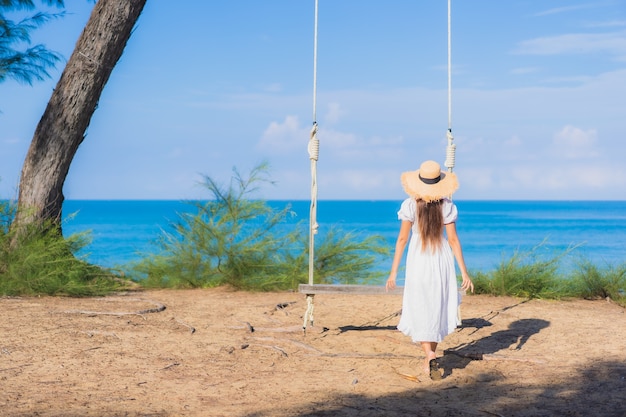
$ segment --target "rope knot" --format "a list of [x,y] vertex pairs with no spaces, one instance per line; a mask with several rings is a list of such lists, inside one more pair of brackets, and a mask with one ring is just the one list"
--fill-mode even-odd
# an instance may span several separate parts
[[444,164],[448,169],[451,173],[455,165],[455,156],[456,146],[453,142],[454,138],[450,129],[448,129],[446,133],[448,144],[446,148],[446,159]]
[[308,144],[308,150],[310,159],[313,160],[317,161],[319,157],[319,141],[316,137],[317,131],[317,123],[314,123],[310,133],[310,140]]

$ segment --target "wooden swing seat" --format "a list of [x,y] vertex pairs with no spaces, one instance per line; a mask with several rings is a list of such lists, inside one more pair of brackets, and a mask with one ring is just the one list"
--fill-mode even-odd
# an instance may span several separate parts
[[299,284],[299,292],[306,294],[343,294],[366,295],[378,295],[382,294],[397,295],[402,295],[403,291],[403,287],[397,287],[393,290],[387,292],[385,286],[366,285],[344,284]]

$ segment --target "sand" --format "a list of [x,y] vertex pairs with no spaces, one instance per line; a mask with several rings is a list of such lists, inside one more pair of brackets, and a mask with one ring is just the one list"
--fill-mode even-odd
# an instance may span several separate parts
[[218,289],[141,291],[100,298],[0,298],[0,416],[33,416],[410,416],[626,416],[626,316],[623,308],[607,300],[531,301],[506,297],[466,296],[462,305],[463,325],[440,345],[439,360],[445,372],[443,381],[435,382],[420,373],[423,356],[419,348],[395,329],[401,304],[401,295],[316,295],[314,326],[302,332],[302,318],[307,306],[303,293],[247,293]]

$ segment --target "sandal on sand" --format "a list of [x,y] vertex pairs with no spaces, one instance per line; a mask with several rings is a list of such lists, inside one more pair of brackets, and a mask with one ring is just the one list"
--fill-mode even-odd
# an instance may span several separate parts
[[429,362],[429,373],[431,380],[436,381],[442,380],[442,376],[438,367],[438,363],[437,363],[436,359],[431,359]]

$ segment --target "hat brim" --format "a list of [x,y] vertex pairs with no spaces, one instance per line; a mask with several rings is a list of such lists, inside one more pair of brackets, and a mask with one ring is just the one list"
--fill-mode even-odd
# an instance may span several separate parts
[[401,176],[401,181],[404,191],[410,196],[417,199],[421,199],[427,202],[439,200],[446,197],[450,197],[459,187],[458,180],[456,174],[442,171],[440,181],[435,184],[426,184],[420,179],[419,170],[414,171],[404,172]]

